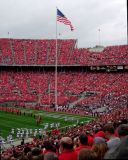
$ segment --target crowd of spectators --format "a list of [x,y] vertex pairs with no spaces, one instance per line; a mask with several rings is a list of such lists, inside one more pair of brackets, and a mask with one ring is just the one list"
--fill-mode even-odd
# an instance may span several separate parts
[[[110,107],[108,108],[112,108],[120,106],[127,106],[128,84],[128,74],[119,72],[115,73],[100,73],[78,72],[58,72],[58,81],[57,90],[58,94],[57,98],[58,100],[57,104],[60,106],[65,106],[74,102],[78,100],[77,105],[82,106],[89,106],[91,110],[105,105]],[[36,71],[38,72],[22,71],[24,72],[16,71],[18,72],[10,71],[0,71],[0,102],[13,102],[17,101],[22,102],[26,102],[27,107],[27,103],[36,105],[38,104],[43,107],[44,106],[48,106],[51,104],[55,104],[55,79],[54,72],[42,72]],[[93,91],[93,95],[89,93]]]
[[[25,39],[27,40],[21,39],[0,39],[0,64],[5,65],[26,65],[55,65],[56,49],[56,40],[33,40]],[[58,43],[58,64],[61,65],[85,65],[89,66],[106,65],[127,65],[128,63],[128,45],[124,45],[114,46],[105,47],[101,52],[93,52],[88,49],[84,48],[77,48],[76,45],[76,40],[72,39],[60,40],[59,38]]]
[[[41,40],[15,39],[0,39],[0,64],[5,65],[13,65],[11,64],[18,65],[54,65],[55,63],[56,44],[56,40]],[[69,39],[67,40],[58,40],[58,58],[59,56],[58,64],[65,64],[67,61],[68,63],[68,57],[69,59],[71,53],[74,48],[76,41],[77,40]],[[67,56],[64,55],[66,54]]]
[[90,121],[86,124],[81,124],[78,126],[68,128],[63,132],[59,132],[58,134],[54,135],[49,133],[41,138],[39,139],[35,139],[35,137],[31,143],[21,143],[21,145],[17,146],[15,146],[6,150],[2,151],[1,155],[1,159],[4,160],[17,160],[15,159],[24,160],[44,160],[72,160],[70,159],[79,160],[83,160],[87,159],[90,160],[95,159],[93,160],[112,159],[127,159],[128,157],[128,153],[127,155],[128,149],[128,108],[117,108],[116,110],[108,114],[105,114],[95,120]]
[[[15,146],[6,150],[2,151],[0,155],[2,160],[52,160],[82,160],[89,159],[87,160],[118,159],[128,159],[128,107],[128,74],[116,72],[117,73],[105,73],[73,72],[58,72],[58,86],[57,84],[58,108],[54,111],[70,112],[76,114],[82,113],[86,114],[96,108],[106,106],[110,109],[108,112],[101,115],[87,124],[80,124],[77,126],[67,128],[62,132],[55,134],[48,133],[40,139],[35,139],[30,143],[25,144],[22,142],[20,146]],[[26,107],[30,104],[32,108],[40,109],[43,108],[49,109],[50,104],[55,104],[55,76],[53,72],[49,72],[17,71],[18,72],[0,70],[0,103],[7,102],[21,102],[17,105]],[[56,41],[54,40],[34,40],[0,39],[0,65],[55,65]],[[68,39],[70,40],[58,40],[58,64],[65,65],[85,65],[89,66],[110,65],[128,65],[128,45],[106,47],[100,52],[92,52],[88,49],[85,48],[81,49],[75,48],[76,40]],[[82,107],[71,108],[65,105],[75,103],[73,102],[78,101],[77,105]],[[8,112],[19,112],[18,108],[13,110],[9,108]],[[95,93],[91,95],[86,95],[85,91],[91,92]],[[90,111],[84,107],[89,106]],[[3,106],[0,109],[3,110]]]

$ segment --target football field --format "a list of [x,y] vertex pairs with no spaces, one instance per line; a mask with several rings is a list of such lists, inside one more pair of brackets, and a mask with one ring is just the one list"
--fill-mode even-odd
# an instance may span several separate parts
[[[56,127],[57,124],[60,129],[64,129],[65,127],[74,126],[75,126],[82,123],[86,123],[93,119],[93,117],[89,116],[82,116],[70,114],[54,112],[48,112],[40,110],[22,109],[21,110],[21,115],[17,115],[16,113],[9,113],[4,111],[0,111],[0,136],[4,137],[5,138],[10,133],[12,129],[28,129],[45,129],[46,125],[48,125],[47,129],[45,130],[49,131]],[[42,118],[41,124],[37,125],[35,117],[36,115],[40,115]]]

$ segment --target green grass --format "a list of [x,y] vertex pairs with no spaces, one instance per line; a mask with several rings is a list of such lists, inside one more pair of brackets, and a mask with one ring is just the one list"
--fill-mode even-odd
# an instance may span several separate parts
[[[21,109],[22,114],[20,115],[9,113],[2,111],[0,111],[0,124],[1,136],[5,138],[8,135],[12,128],[16,129],[17,128],[33,128],[31,129],[40,128],[44,129],[44,124],[47,123],[51,124],[52,123],[60,123],[60,127],[63,128],[63,127],[76,125],[78,119],[80,124],[81,122],[85,122],[84,123],[94,118],[87,116],[81,116],[69,114],[63,113],[50,112],[27,109]],[[42,120],[41,124],[37,126],[34,116],[34,114],[37,115],[41,115],[43,120]],[[66,123],[65,119],[67,116],[68,121]],[[28,115],[28,113],[32,113],[32,116]],[[25,115],[23,114],[25,111]],[[50,131],[50,128],[49,129]]]

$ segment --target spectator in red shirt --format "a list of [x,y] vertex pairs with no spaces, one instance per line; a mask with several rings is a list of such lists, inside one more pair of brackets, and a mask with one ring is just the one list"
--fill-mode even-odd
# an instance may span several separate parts
[[88,145],[91,146],[93,145],[94,137],[95,136],[91,135],[93,134],[88,131],[86,131],[86,134],[88,138]]
[[102,131],[98,131],[95,135],[95,137],[100,137],[105,138],[105,133]]
[[60,142],[60,152],[61,152],[59,156],[59,160],[77,160],[77,154],[73,148],[73,142],[71,138],[67,137],[63,137]]
[[78,153],[77,154],[81,151],[80,150],[87,148],[85,149],[90,149],[91,148],[88,144],[88,138],[86,134],[81,134],[79,137],[79,147],[78,147],[74,150]]

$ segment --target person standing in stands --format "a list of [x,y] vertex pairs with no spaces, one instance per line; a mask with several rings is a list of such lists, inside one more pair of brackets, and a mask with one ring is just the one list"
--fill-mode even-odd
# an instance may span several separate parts
[[109,150],[113,148],[119,144],[120,142],[120,138],[119,138],[115,136],[115,132],[114,128],[112,124],[107,124],[104,126],[104,130],[103,128],[105,135],[105,137],[109,139],[107,142],[107,145]]
[[71,138],[69,137],[63,137],[60,141],[60,151],[59,160],[77,160],[77,154],[73,148],[73,142]]
[[[121,124],[117,129],[117,133],[120,138],[120,143],[108,151],[105,155],[104,159],[116,159],[116,157],[120,155],[123,157],[121,158],[122,160],[125,155],[125,158],[127,154],[128,155],[127,152],[128,154],[128,149],[124,148],[127,146],[128,146],[128,142],[125,143],[124,138],[128,136],[128,124]],[[128,141],[128,138],[126,138],[127,139]],[[126,157],[128,158],[128,156]]]
[[79,147],[78,147],[74,150],[78,153],[76,154],[79,154],[80,150],[85,149],[90,149],[91,148],[88,144],[88,138],[86,134],[81,134],[79,137],[79,143],[78,141],[79,145]]

